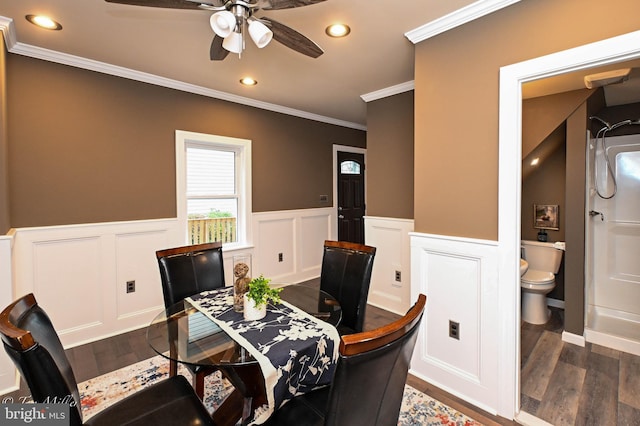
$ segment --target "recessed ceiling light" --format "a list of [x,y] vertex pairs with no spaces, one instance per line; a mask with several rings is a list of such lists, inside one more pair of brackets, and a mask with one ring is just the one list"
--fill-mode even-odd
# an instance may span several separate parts
[[245,77],[241,79],[240,78],[240,83],[246,86],[252,86],[257,85],[258,82],[254,79],[251,77]]
[[350,28],[348,25],[344,24],[332,24],[326,28],[326,34],[332,37],[339,38],[339,37],[343,37],[349,34],[350,32]]
[[45,29],[56,30],[62,30],[62,25],[51,18],[44,15],[26,15],[25,18],[31,23],[37,26]]
[[531,161],[530,165],[533,166],[537,165],[539,162],[539,158],[537,157],[535,158]]

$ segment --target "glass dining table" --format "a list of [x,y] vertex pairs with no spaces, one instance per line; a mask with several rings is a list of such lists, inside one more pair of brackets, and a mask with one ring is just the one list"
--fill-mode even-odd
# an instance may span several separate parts
[[[234,390],[212,414],[217,425],[235,425],[240,418],[245,423],[250,419],[255,409],[266,403],[264,378],[258,361],[249,351],[192,304],[187,298],[158,314],[147,328],[147,342],[155,352],[170,360],[170,375],[177,374],[177,363],[190,364],[195,366],[214,367],[220,370],[225,378],[234,386]],[[336,299],[319,288],[301,285],[286,285],[280,293],[282,300],[317,318],[335,326],[340,323],[342,315],[340,306]]]

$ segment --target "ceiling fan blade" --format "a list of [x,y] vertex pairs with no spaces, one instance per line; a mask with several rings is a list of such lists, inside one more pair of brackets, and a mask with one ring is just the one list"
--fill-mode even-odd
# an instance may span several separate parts
[[285,9],[306,6],[325,1],[326,0],[258,0],[256,3],[260,9],[265,10],[272,10]]
[[210,49],[210,59],[216,61],[220,61],[225,59],[229,52],[229,51],[223,48],[222,45],[224,39],[216,35],[215,35],[212,41]]
[[313,58],[321,56],[324,52],[316,43],[293,29],[270,18],[260,18],[273,32],[273,39],[290,48],[298,52]]
[[202,10],[200,4],[211,6],[221,6],[222,2],[218,0],[213,1],[209,0],[204,0],[201,2],[196,2],[189,0],[105,0],[105,2],[129,5],[140,6],[163,8],[182,9],[189,9]]

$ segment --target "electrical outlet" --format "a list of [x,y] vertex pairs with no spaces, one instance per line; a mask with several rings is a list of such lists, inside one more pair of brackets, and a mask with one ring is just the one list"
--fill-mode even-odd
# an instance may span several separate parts
[[133,281],[127,281],[126,284],[126,293],[131,293],[135,292],[135,280],[131,280]]
[[395,281],[400,282],[401,282],[401,271],[395,271]]
[[459,335],[460,331],[460,327],[458,322],[455,322],[451,320],[449,320],[449,337],[451,337],[457,340],[461,339]]
[[320,195],[320,202],[328,202],[329,200],[329,199],[328,195]]
[[278,262],[283,262],[283,253],[278,253]]

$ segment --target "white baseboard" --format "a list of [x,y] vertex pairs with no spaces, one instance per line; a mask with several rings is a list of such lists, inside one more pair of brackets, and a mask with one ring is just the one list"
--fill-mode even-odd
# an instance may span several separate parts
[[586,342],[585,337],[564,331],[563,330],[562,337],[562,341],[583,347],[585,346]]
[[536,417],[529,413],[521,411],[515,416],[515,421],[520,424],[527,426],[553,426],[553,425],[537,417]]

